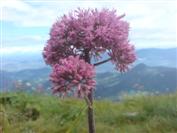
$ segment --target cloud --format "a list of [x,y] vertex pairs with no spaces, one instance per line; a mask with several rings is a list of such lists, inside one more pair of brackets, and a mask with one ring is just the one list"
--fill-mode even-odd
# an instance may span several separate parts
[[26,45],[28,49],[28,47],[32,47],[36,46],[35,47],[39,45],[43,45],[45,44],[47,39],[48,39],[48,36],[34,35],[22,35],[24,36],[10,37],[6,37],[2,38],[2,48],[16,47],[20,47],[21,45],[21,47],[25,46],[26,48]]
[[[156,26],[158,25],[154,23],[154,22],[152,18],[160,16],[159,17],[170,10],[176,10],[175,5],[174,7],[174,2],[164,2],[166,3],[160,2],[156,3],[151,1],[149,2],[143,1],[145,2],[139,1],[119,1],[121,0],[115,1],[78,1],[74,0],[68,1],[45,1],[41,2],[35,1],[22,1],[18,0],[10,1],[12,0],[9,0],[2,2],[3,15],[2,19],[5,21],[9,21],[16,24],[17,25],[29,27],[32,26],[38,26],[36,27],[45,26],[51,26],[51,25],[57,18],[58,17],[62,16],[63,14],[75,9],[78,7],[85,8],[98,8],[100,9],[104,7],[117,9],[117,10],[119,14],[126,13],[127,15],[127,19],[132,23],[132,27],[138,27],[142,28],[141,26],[143,23],[145,27]],[[152,8],[156,9],[155,12]],[[137,20],[137,16],[139,16],[138,18]],[[175,16],[171,16],[171,18],[173,17]],[[173,8],[168,8],[171,7]]]
[[35,27],[48,26],[52,24],[52,23],[56,18],[56,16],[55,11],[48,9],[47,7],[43,8],[44,7],[38,8],[34,7],[29,5],[29,4],[24,2],[24,1],[17,0],[11,1],[13,0],[9,0],[2,2],[1,9],[2,7],[2,16],[1,21],[5,21],[13,23],[17,26],[31,27]]
[[170,31],[165,30],[165,31],[162,29],[156,29],[158,30],[151,29],[147,29],[149,30],[144,30],[130,31],[130,35],[131,39],[136,40],[147,40],[145,41],[154,40],[169,41],[173,41],[175,42],[176,40],[176,38],[175,34],[176,36],[176,31],[172,31],[168,30]]
[[[14,31],[16,28],[18,33],[18,27],[23,27],[23,31],[29,28],[40,27],[49,29],[55,20],[59,17],[78,7],[85,8],[96,8],[100,9],[105,7],[106,8],[113,9],[111,8],[117,9],[117,13],[120,14],[126,13],[126,17],[124,19],[130,22],[130,39],[132,43],[136,45],[137,48],[152,47],[158,47],[162,48],[171,47],[176,47],[176,40],[177,36],[176,31],[177,30],[176,23],[176,13],[177,15],[176,5],[177,3],[173,0],[166,1],[164,0],[151,0],[147,1],[143,0],[139,1],[140,0],[112,0],[108,1],[108,0],[97,1],[93,0],[87,1],[74,0],[64,1],[35,1],[8,0],[1,1],[0,6],[2,10],[2,16],[0,20],[14,25]],[[26,51],[34,50],[35,52],[34,46],[37,47],[40,45],[42,47],[48,37],[31,33],[31,34],[20,36],[21,35],[13,37],[3,35],[3,42],[6,47],[14,46],[8,51],[12,51],[15,46],[18,47],[14,51],[20,50],[20,46],[22,47],[21,50]],[[7,49],[3,51],[7,51]]]
[[42,54],[43,46],[44,45],[39,45],[37,46],[33,47],[35,46],[31,47],[33,46],[22,46],[10,47],[0,48],[0,55],[14,54],[17,53],[27,53],[38,52],[36,53],[41,52]]
[[147,40],[149,41],[145,40],[134,40],[132,43],[134,44],[136,49],[152,48],[162,48],[160,49],[167,48],[172,48],[176,47],[176,42],[172,41],[168,41],[154,40]]
[[25,36],[20,36],[16,38],[12,39],[16,41],[17,41],[21,40],[26,41],[32,40],[33,41],[39,42],[44,40],[44,38],[47,38],[39,35],[27,35],[29,36],[23,35]]
[[0,8],[11,9],[18,11],[27,11],[31,10],[31,7],[27,4],[24,2],[20,0],[12,0],[14,1],[10,0],[4,0],[6,1],[1,1],[0,4]]
[[175,27],[176,29],[176,7],[174,2],[172,1],[165,2],[161,1],[148,1],[150,2],[144,1],[119,1],[121,0],[115,1],[60,1],[45,1],[41,3],[41,2],[36,1],[36,2],[31,1],[23,2],[25,1],[14,0],[13,3],[8,3],[13,1],[9,0],[8,0],[2,3],[5,3],[1,5],[3,10],[2,14],[3,16],[1,19],[5,21],[13,23],[17,26],[32,27],[50,27],[54,21],[65,13],[67,13],[72,10],[76,9],[77,7],[86,8],[98,8],[100,9],[104,7],[117,9],[119,15],[120,14],[126,13],[127,15],[124,20],[128,20],[132,29],[132,30],[143,29],[169,29],[174,30]]

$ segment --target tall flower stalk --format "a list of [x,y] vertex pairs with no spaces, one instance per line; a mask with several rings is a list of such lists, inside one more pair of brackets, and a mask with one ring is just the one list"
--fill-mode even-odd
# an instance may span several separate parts
[[[65,15],[56,21],[53,25],[50,32],[50,37],[43,51],[43,55],[45,62],[51,66],[53,70],[50,76],[50,80],[52,81],[53,85],[52,89],[54,93],[60,93],[63,95],[73,94],[75,96],[80,97],[85,99],[88,106],[88,121],[89,133],[95,133],[95,127],[93,107],[93,94],[95,87],[96,83],[94,79],[95,75],[95,67],[111,60],[114,65],[115,64],[117,71],[124,72],[129,69],[129,65],[134,62],[136,58],[133,45],[131,45],[128,38],[129,36],[129,24],[125,21],[121,19],[126,15],[118,16],[115,10],[102,9],[102,10],[93,9],[93,10],[90,9],[86,10],[78,9],[73,12],[71,12],[67,15]],[[106,52],[109,57],[108,59],[104,60],[100,57]],[[95,60],[96,64],[91,62],[92,59]]]

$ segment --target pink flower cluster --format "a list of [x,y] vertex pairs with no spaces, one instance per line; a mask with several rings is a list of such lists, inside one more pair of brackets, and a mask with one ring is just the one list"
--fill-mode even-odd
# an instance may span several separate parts
[[68,92],[76,95],[80,97],[84,97],[83,96],[88,94],[95,86],[96,83],[94,79],[93,79],[95,76],[94,66],[90,64],[79,58],[79,56],[73,57],[75,56],[69,56],[68,58],[60,59],[58,64],[56,64],[53,66],[53,70],[50,76],[50,79],[54,85],[53,90],[54,93],[59,92],[64,94],[68,93]]
[[61,19],[56,21],[53,25],[50,32],[50,38],[48,41],[43,53],[44,58],[47,64],[53,65],[57,63],[59,59],[65,58],[71,55],[75,56],[79,55],[82,59],[84,56],[84,50],[88,48],[91,57],[99,58],[102,53],[107,52],[111,57],[113,63],[116,64],[116,68],[121,71],[124,71],[128,69],[129,64],[133,63],[136,59],[134,49],[132,45],[130,44],[128,39],[129,33],[129,24],[125,21],[121,19],[125,16],[124,15],[118,16],[115,10],[102,9],[101,11],[96,10],[98,9],[90,10],[92,9],[84,10],[79,9],[75,11],[68,14],[70,15],[64,15]]
[[112,62],[116,65],[116,69],[120,71],[120,72],[124,72],[128,70],[128,68],[129,64],[130,64],[135,61],[136,57],[134,51],[134,46],[132,45],[128,45],[130,44],[125,42],[125,44],[121,44],[121,46],[115,46],[115,48],[113,48],[111,52],[107,53],[111,56],[112,60]]
[[125,21],[121,19],[126,15],[118,16],[114,10],[103,9],[99,11],[97,9],[91,10],[92,9],[85,10],[79,9],[72,12],[67,15],[64,15],[61,19],[57,20],[53,25],[50,32],[50,37],[47,44],[44,48],[43,55],[45,62],[53,67],[53,71],[50,76],[54,86],[53,89],[54,92],[59,92],[64,93],[69,92],[77,94],[78,96],[82,96],[85,94],[89,94],[90,90],[94,88],[95,84],[94,78],[95,74],[94,68],[90,61],[94,56],[94,59],[100,59],[99,57],[106,52],[110,56],[112,61],[116,66],[117,70],[123,72],[127,70],[129,65],[134,62],[136,58],[134,48],[129,42],[129,24]]

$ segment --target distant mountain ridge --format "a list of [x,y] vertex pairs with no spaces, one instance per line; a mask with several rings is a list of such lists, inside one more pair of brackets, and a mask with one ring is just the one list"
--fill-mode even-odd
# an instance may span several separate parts
[[144,64],[139,64],[132,69],[128,72],[123,74],[110,73],[108,72],[97,75],[97,82],[98,84],[96,92],[96,96],[104,97],[113,96],[117,97],[116,96],[120,95],[120,93],[125,93],[130,92],[128,93],[145,92],[150,92],[158,94],[163,93],[167,93],[177,91],[177,68],[159,67],[150,67]]
[[[42,53],[38,52],[39,53],[32,52],[34,53],[17,53],[12,55],[10,54],[6,54],[2,56],[2,60],[1,65],[2,65],[2,69],[6,71],[18,71],[28,69],[39,69],[44,67],[48,67],[45,63],[42,56]],[[133,64],[136,65],[142,63],[143,63],[149,66],[158,66],[173,67],[177,68],[177,48],[163,49],[158,49],[152,48],[150,49],[141,49],[136,51],[137,57],[137,59],[135,63]],[[107,72],[114,72],[114,65],[110,62],[107,63],[97,67],[96,69],[98,73]],[[103,60],[107,58],[107,55],[103,55]]]
[[[125,73],[122,74],[117,72],[113,72],[97,73],[96,79],[97,83],[96,89],[95,92],[95,97],[98,98],[118,97],[119,95],[123,93],[127,93],[131,94],[138,92],[145,92],[158,94],[162,93],[166,93],[173,92],[177,90],[177,68],[163,67],[151,67],[144,64],[138,64],[129,71]],[[0,82],[2,83],[0,87],[1,91],[6,89],[13,90],[14,90],[16,82],[20,82],[21,86],[21,88],[28,90],[34,90],[39,87],[50,92],[51,84],[49,81],[49,76],[51,69],[47,68],[41,68],[43,69],[28,70],[24,70],[17,72],[10,72],[0,71],[0,73],[3,77]]]
[[139,64],[139,63],[143,63],[149,66],[160,66],[173,67],[177,68],[177,48],[161,49],[153,48],[149,48],[151,49],[142,49],[137,51],[137,55],[138,59],[136,63]]

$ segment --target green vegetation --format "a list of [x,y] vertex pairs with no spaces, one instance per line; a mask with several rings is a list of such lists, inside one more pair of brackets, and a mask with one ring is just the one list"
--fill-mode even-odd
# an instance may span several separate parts
[[[0,129],[2,126],[5,133],[87,133],[86,104],[83,100],[73,99],[70,98],[62,99],[52,96],[48,96],[40,94],[9,93],[3,93],[0,97]],[[167,94],[169,95],[153,96],[143,96],[129,97],[125,98],[122,102],[100,101],[95,101],[94,106],[95,110],[96,126],[96,132],[99,133],[177,133],[177,94]]]

